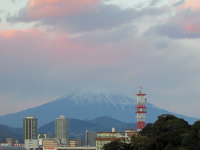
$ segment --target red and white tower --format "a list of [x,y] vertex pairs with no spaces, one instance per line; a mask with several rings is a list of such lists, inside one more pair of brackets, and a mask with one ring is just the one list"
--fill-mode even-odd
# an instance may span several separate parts
[[147,99],[145,98],[146,94],[142,93],[142,86],[141,86],[138,94],[136,94],[137,96],[137,105],[136,110],[137,108],[136,114],[137,112],[137,130],[140,131],[145,127],[145,119],[146,109],[146,105]]

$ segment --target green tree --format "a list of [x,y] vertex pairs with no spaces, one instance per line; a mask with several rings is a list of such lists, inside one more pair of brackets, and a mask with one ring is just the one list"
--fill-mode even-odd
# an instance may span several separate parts
[[182,144],[183,135],[189,131],[190,127],[190,125],[183,119],[178,118],[172,115],[166,114],[159,116],[157,121],[153,124],[150,124],[145,127],[140,134],[144,136],[147,136],[152,139],[153,145],[152,143],[152,147],[154,147],[154,149],[159,150],[169,149],[173,150],[173,148],[178,149]]
[[124,142],[125,141],[118,140],[114,140],[116,141],[113,141],[110,143],[104,145],[103,148],[105,150],[130,150],[130,145]]
[[135,137],[132,137],[131,144],[126,144],[125,142],[121,141],[114,141],[110,143],[105,145],[104,149],[107,150],[200,150],[200,121],[196,121],[193,125],[189,125],[185,120],[168,114],[164,114],[164,115],[159,116],[157,122],[156,120],[154,124],[147,124],[145,128]]
[[146,136],[138,136],[136,137],[132,137],[131,145],[130,146],[131,150],[148,150],[152,148],[152,142],[151,138],[150,138]]
[[191,150],[189,149],[194,150],[200,150],[200,121],[196,121],[191,127],[190,131],[186,134],[184,136],[182,142],[182,144],[185,148]]

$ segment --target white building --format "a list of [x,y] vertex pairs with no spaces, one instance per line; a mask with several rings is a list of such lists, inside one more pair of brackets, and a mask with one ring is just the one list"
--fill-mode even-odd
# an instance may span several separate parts
[[131,143],[131,139],[133,136],[137,136],[137,132],[138,133],[136,129],[125,129],[125,139],[126,143]]
[[47,138],[47,134],[39,133],[38,135],[39,147],[41,148],[43,145],[43,139]]
[[123,133],[124,132],[115,132],[114,130],[111,132],[97,132],[96,145],[96,150],[103,150],[104,143],[105,144],[106,144],[116,140],[124,140]]

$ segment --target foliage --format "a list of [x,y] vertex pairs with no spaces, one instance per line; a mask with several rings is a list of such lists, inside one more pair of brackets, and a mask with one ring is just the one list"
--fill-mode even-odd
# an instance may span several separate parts
[[173,147],[176,149],[177,149],[181,146],[184,135],[185,134],[189,131],[190,127],[190,125],[184,120],[176,117],[172,115],[163,115],[159,116],[157,121],[153,124],[148,125],[144,128],[140,134],[144,136],[146,136],[152,139],[152,148],[154,148],[158,150],[169,149],[173,150],[172,146]]
[[103,148],[105,150],[130,150],[130,148],[129,144],[126,144],[125,142],[118,140],[116,140],[112,142],[104,145]]
[[[154,124],[147,124],[145,128],[139,133],[137,137],[132,137],[131,143],[126,145],[127,146],[128,146],[127,150],[180,150],[200,150],[200,121],[195,122],[193,125],[189,125],[185,120],[168,114],[164,114],[164,115],[159,116],[157,122],[156,120]],[[117,145],[114,140],[112,143],[106,144],[106,149],[104,150],[122,150],[119,148],[123,146],[123,142],[118,141]],[[114,147],[114,145],[116,146],[118,147]]]
[[130,146],[131,150],[146,150],[151,148],[152,146],[152,142],[151,138],[150,138],[146,136],[140,136],[136,137],[132,137],[132,140]]

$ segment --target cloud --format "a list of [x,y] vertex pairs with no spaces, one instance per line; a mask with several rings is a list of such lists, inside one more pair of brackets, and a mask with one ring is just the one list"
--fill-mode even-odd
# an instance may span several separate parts
[[156,15],[163,12],[156,8],[147,8],[143,10],[138,10],[134,8],[130,8],[122,9],[116,5],[108,5],[99,0],[92,1],[88,0],[87,1],[77,0],[71,1],[73,0],[66,0],[40,1],[30,0],[26,7],[21,10],[17,16],[11,16],[7,18],[8,21],[13,23],[20,22],[28,22],[37,21],[39,26],[49,26],[55,30],[62,30],[73,33],[84,32],[88,32],[98,30],[109,30],[120,26],[124,24],[130,23],[131,24],[134,20],[139,19],[146,15]]
[[35,20],[45,18],[54,18],[66,15],[66,16],[75,14],[80,13],[85,10],[86,10],[92,6],[90,5],[93,5],[100,1],[98,0],[83,0],[85,1],[79,0],[45,0],[41,1],[35,0],[29,0],[29,1],[26,7],[21,13],[25,15],[26,15],[27,19]]
[[183,8],[188,9],[195,10],[199,10],[200,8],[200,4],[198,0],[185,0],[185,2],[183,6]]
[[[184,107],[188,105],[191,101],[188,102],[185,93],[198,95],[199,91],[199,59],[200,55],[198,55],[199,46],[197,41],[195,46],[194,41],[170,41],[169,45],[163,49],[154,47],[154,43],[157,42],[157,37],[142,37],[135,33],[135,29],[131,30],[130,24],[111,31],[89,33],[83,37],[73,38],[67,37],[65,33],[47,32],[36,29],[24,30],[7,30],[0,33],[0,92],[1,102],[4,103],[4,107],[8,106],[12,104],[12,110],[4,110],[2,113],[14,112],[24,108],[34,106],[64,95],[71,91],[78,89],[85,89],[89,88],[96,89],[102,89],[110,91],[118,91],[133,96],[133,92],[138,90],[139,85],[143,84],[151,102],[164,108],[177,112],[178,109],[186,114]],[[175,105],[179,106],[180,101],[187,103],[177,108],[171,107]],[[121,39],[116,36],[123,37],[126,32],[126,38]],[[187,112],[193,111],[189,109]],[[158,37],[159,41],[162,38]]]
[[[1,86],[0,84],[1,94],[5,93],[9,91],[15,93],[24,93],[24,95],[34,97],[38,99],[37,95],[43,96],[48,94],[50,92],[55,92],[55,95],[63,95],[63,91],[65,91],[70,88],[65,85],[70,85],[73,90],[73,86],[80,87],[80,83],[84,82],[83,86],[86,86],[86,80],[91,84],[95,82],[96,78],[100,78],[99,73],[102,75],[103,70],[110,68],[117,63],[121,62],[126,56],[119,55],[120,51],[113,49],[108,52],[106,46],[105,48],[95,47],[91,47],[85,43],[74,42],[64,35],[60,34],[52,33],[48,33],[35,29],[31,30],[10,30],[4,31],[0,33],[0,71],[2,72],[0,76]],[[90,78],[94,75],[94,79]],[[60,90],[55,90],[58,88]],[[112,52],[116,51],[115,53]]]
[[70,16],[66,18],[66,16],[53,20],[45,20],[41,21],[45,24],[48,24],[54,26],[54,27],[58,27],[62,29],[66,29],[67,31],[74,32],[83,32],[99,30],[106,30],[110,29],[115,28],[123,24],[130,23],[133,19],[137,17],[138,13],[133,9],[129,9],[121,10],[118,6],[110,5],[98,4],[94,9],[87,11],[83,12],[82,14]]
[[[135,8],[126,8],[122,9],[116,5],[108,5],[99,1],[72,1],[66,0],[34,1],[30,0],[25,7],[17,16],[12,16],[8,17],[13,24],[9,24],[9,30],[0,31],[0,97],[2,103],[6,102],[7,106],[12,105],[19,106],[20,110],[22,102],[24,108],[40,104],[66,94],[70,91],[83,88],[93,88],[118,91],[129,95],[133,97],[133,92],[138,90],[138,87],[142,84],[149,95],[150,102],[175,112],[179,110],[186,114],[191,111],[198,116],[198,112],[193,111],[198,109],[198,105],[192,110],[184,110],[192,101],[188,101],[190,94],[194,93],[194,101],[198,101],[199,87],[200,83],[199,76],[199,60],[200,60],[198,32],[198,9],[183,8],[183,1],[176,0],[171,3],[164,6],[163,2],[157,3],[151,3],[152,5],[139,10]],[[28,28],[28,23],[33,21],[37,22],[38,26]],[[147,36],[143,33],[151,28],[151,33]],[[64,10],[69,7],[73,6],[73,10]],[[22,25],[26,25],[27,30],[18,30],[25,27]],[[80,6],[77,3],[89,2]],[[19,27],[18,21],[24,22]],[[11,112],[16,110],[16,108],[6,112]],[[176,14],[170,12],[176,10]],[[181,4],[172,5],[178,2]]]
[[29,0],[25,8],[21,9],[20,13],[19,11],[19,16],[13,17],[17,20],[22,21],[32,21],[46,19],[54,19],[58,17],[64,16],[68,16],[82,13],[84,11],[90,9],[90,7],[98,3],[100,0],[58,0],[45,0],[41,1],[35,0]]
[[199,38],[200,36],[200,22],[199,18],[200,14],[200,9],[199,5],[196,5],[197,1],[195,0],[191,0],[187,1],[183,2],[185,3],[181,3],[182,5],[177,6],[176,10],[176,14],[171,17],[170,17],[160,24],[158,24],[151,28],[147,33],[154,34],[152,33],[156,33],[162,36],[166,36],[170,38]]

